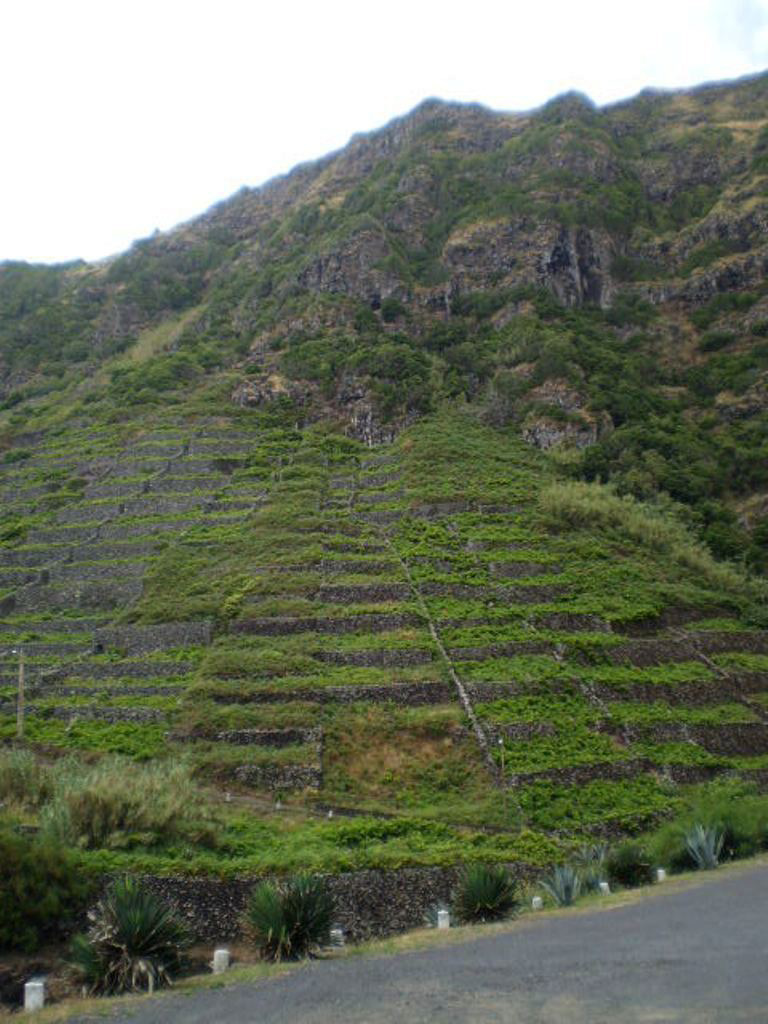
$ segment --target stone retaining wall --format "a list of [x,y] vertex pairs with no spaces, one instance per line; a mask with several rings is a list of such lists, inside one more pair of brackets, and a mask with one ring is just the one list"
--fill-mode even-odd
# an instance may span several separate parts
[[0,622],[0,633],[12,634],[25,633],[39,634],[62,633],[88,633],[97,628],[104,625],[107,620],[103,618],[79,619],[72,619],[57,618],[37,621],[31,621],[27,620],[16,623],[12,622]]
[[[123,723],[142,724],[168,721],[168,716],[167,712],[155,709],[119,707],[113,708],[100,708],[81,705],[66,707],[50,707],[40,708],[30,703],[26,709],[28,714],[34,714],[44,718],[52,718],[68,721],[80,719],[106,722],[112,724]],[[14,714],[16,707],[15,703],[0,704],[0,714]]]
[[361,490],[368,489],[374,489],[387,486],[389,484],[399,482],[402,478],[402,472],[391,472],[364,476],[359,479],[359,486]]
[[[335,922],[343,928],[348,940],[357,941],[394,934],[421,925],[428,908],[436,903],[447,901],[458,878],[457,869],[435,868],[410,868],[397,871],[358,871],[326,878],[335,902]],[[146,875],[141,877],[142,885],[174,906],[198,939],[212,942],[231,940],[241,936],[242,921],[251,892],[261,879],[223,881],[201,878],[162,877]]]
[[345,604],[366,603],[381,603],[391,601],[406,601],[412,599],[413,595],[410,586],[406,583],[383,583],[379,584],[341,584],[324,586],[319,588],[314,595],[317,600],[324,602]]
[[509,774],[507,784],[510,788],[542,781],[563,785],[584,785],[595,780],[605,780],[618,781],[635,778],[653,768],[652,763],[645,759],[634,759],[623,761],[581,764],[537,772]]
[[145,661],[135,662],[83,662],[76,666],[76,671],[71,671],[65,666],[60,670],[62,676],[71,678],[76,675],[83,678],[103,679],[116,678],[136,678],[140,679],[182,676],[190,674],[196,668],[193,664],[186,662],[159,661],[155,662]]
[[537,612],[533,618],[534,625],[538,628],[543,628],[555,631],[576,632],[584,631],[591,632],[612,632],[611,624],[597,616],[582,613],[564,612]]
[[357,543],[351,542],[326,542],[325,546],[325,550],[341,553],[360,554],[382,554],[387,552],[387,545],[372,543],[366,543],[364,540]]
[[562,573],[562,566],[558,564],[550,564],[519,561],[519,562],[508,561],[504,562],[491,562],[488,567],[491,575],[504,579],[516,579],[543,575],[558,574]]
[[103,483],[89,485],[85,490],[84,497],[90,500],[99,499],[122,498],[133,497],[141,493],[146,489],[147,481],[138,480],[129,482],[102,484]]
[[374,509],[368,510],[360,510],[359,514],[361,519],[367,522],[377,524],[384,525],[399,521],[405,514],[405,509],[396,509],[392,510],[386,509]]
[[254,446],[258,445],[258,439],[254,438],[252,443],[244,443],[240,441],[221,441],[217,442],[204,440],[192,441],[189,451],[190,455],[215,456],[247,456],[253,452]]
[[491,587],[479,585],[426,582],[419,585],[419,589],[426,595],[432,596],[482,600],[489,598],[512,604],[532,604],[545,603],[562,598],[567,592],[566,586],[546,584],[526,586],[505,586]]
[[159,546],[157,541],[149,541],[141,543],[129,543],[125,544],[113,543],[102,543],[97,541],[90,545],[81,545],[69,549],[69,560],[75,562],[138,559],[150,557],[156,554]]
[[29,570],[22,567],[11,569],[0,569],[0,588],[10,587],[15,588],[20,587],[36,578],[38,574],[36,569]]
[[103,649],[121,649],[132,655],[136,655],[178,647],[196,645],[207,645],[212,641],[213,625],[209,620],[199,622],[167,623],[145,626],[114,626],[98,629],[94,632],[94,642]]
[[389,491],[379,491],[371,490],[359,492],[356,497],[356,501],[365,505],[384,504],[405,500],[405,492],[401,490]]
[[44,527],[31,529],[27,535],[27,543],[32,544],[60,544],[65,545],[82,543],[91,540],[95,535],[104,536],[95,524],[81,527]]
[[224,704],[290,703],[295,701],[323,704],[351,704],[359,702],[382,703],[391,702],[398,706],[407,707],[429,706],[455,703],[455,689],[451,683],[396,683],[380,685],[333,686],[287,690],[264,690],[226,694],[216,694],[211,698],[215,703]]
[[[83,582],[73,581],[66,585],[59,586],[40,584],[29,585],[14,596],[12,609],[33,612],[80,609],[109,609],[118,608],[135,600],[141,595],[143,587],[140,580],[132,580],[124,582],[90,581]],[[0,615],[4,611],[0,607]]]
[[375,649],[356,651],[315,651],[311,653],[315,659],[326,664],[367,667],[403,667],[421,665],[433,662],[435,655],[431,650],[413,649],[398,649],[390,650]]
[[494,731],[508,740],[514,742],[523,742],[542,737],[548,737],[556,735],[556,729],[551,723],[545,722],[529,723],[521,722],[495,726]]
[[276,748],[322,742],[322,728],[285,728],[283,729],[237,729],[220,732],[215,735],[215,740],[240,746],[247,745]]
[[182,514],[201,507],[207,501],[211,500],[208,495],[193,495],[173,498],[153,497],[148,495],[145,499],[132,499],[125,502],[123,510],[126,516],[146,517],[157,516],[170,516]]
[[590,688],[598,700],[609,702],[628,700],[646,702],[663,701],[673,705],[695,707],[719,704],[753,694],[768,691],[768,673],[753,673],[741,672],[735,676],[712,680],[672,683],[635,683],[620,687],[605,683],[591,683]]
[[11,549],[0,552],[0,565],[6,566],[35,567],[41,567],[58,560],[68,558],[71,549],[64,547],[47,547],[36,549]]
[[662,723],[650,726],[635,727],[631,732],[644,740],[656,743],[679,742],[693,742],[714,755],[747,756],[768,753],[768,724],[756,723],[727,724],[710,726],[681,723]]
[[143,562],[134,562],[125,561],[99,565],[78,565],[64,564],[43,571],[43,581],[49,580],[53,582],[66,581],[109,581],[142,578],[147,569],[147,564]]
[[56,516],[56,522],[62,525],[71,524],[77,525],[86,523],[96,524],[104,520],[111,519],[119,515],[122,510],[122,505],[118,503],[103,503],[105,504],[83,505],[62,509]]
[[168,686],[136,686],[123,684],[118,687],[94,685],[68,686],[56,683],[37,686],[33,684],[27,687],[28,696],[41,696],[61,698],[84,697],[151,697],[180,696],[183,692],[183,684]]
[[491,658],[536,654],[547,654],[554,657],[556,650],[555,645],[547,641],[535,642],[526,642],[519,641],[507,643],[473,647],[449,648],[448,653],[453,661],[484,661]]
[[327,574],[360,573],[367,573],[374,575],[396,571],[398,567],[397,563],[389,561],[361,559],[357,560],[347,559],[322,559],[317,566],[318,570]]
[[411,613],[392,613],[394,614],[353,616],[334,618],[260,618],[237,620],[231,624],[230,631],[265,636],[291,635],[308,632],[337,635],[360,633],[375,633],[420,627],[425,624],[419,616]]
[[659,615],[622,623],[616,627],[618,631],[633,636],[647,636],[668,628],[677,628],[702,619],[719,618],[737,618],[732,610],[721,608],[700,609],[680,607],[673,607],[664,610]]
[[700,660],[700,656],[731,652],[768,653],[768,634],[763,632],[688,632],[684,637],[669,637],[650,639],[640,639],[620,644],[605,651],[606,656],[612,664],[630,663],[642,667],[653,666],[671,662]]
[[242,765],[235,768],[231,776],[237,781],[244,784],[275,791],[285,790],[318,789],[322,786],[322,767],[319,763]]

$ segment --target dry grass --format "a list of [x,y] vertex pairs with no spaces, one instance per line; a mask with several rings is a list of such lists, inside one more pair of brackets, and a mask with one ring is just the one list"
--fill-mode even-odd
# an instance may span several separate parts
[[540,492],[540,508],[547,526],[554,530],[575,529],[615,531],[652,550],[657,555],[669,558],[703,578],[711,585],[729,591],[743,590],[748,584],[746,577],[733,565],[716,561],[707,548],[695,540],[684,525],[670,516],[628,496],[621,496],[605,485],[575,481],[561,481],[549,485]]

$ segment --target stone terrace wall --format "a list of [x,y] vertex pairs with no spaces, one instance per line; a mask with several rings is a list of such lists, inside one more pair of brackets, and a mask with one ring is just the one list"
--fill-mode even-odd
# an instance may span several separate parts
[[[356,941],[393,934],[421,926],[426,912],[435,903],[448,900],[459,876],[457,868],[405,868],[393,871],[364,870],[326,877],[336,904],[336,919],[350,939]],[[147,888],[175,905],[199,939],[213,941],[234,939],[240,934],[242,917],[256,879],[225,881],[195,878],[143,876],[141,880]],[[533,878],[535,871],[526,865],[512,865],[512,870],[519,879]]]
[[119,626],[97,629],[94,633],[94,643],[104,649],[120,649],[134,655],[172,648],[210,643],[212,635],[212,623],[208,621],[181,623],[168,623],[146,626]]

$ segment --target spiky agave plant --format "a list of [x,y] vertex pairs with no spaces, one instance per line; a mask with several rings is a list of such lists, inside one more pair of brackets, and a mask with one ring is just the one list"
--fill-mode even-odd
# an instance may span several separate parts
[[705,826],[697,822],[685,836],[686,847],[697,868],[701,870],[708,870],[716,868],[719,864],[719,860],[724,840],[724,831],[716,825]]
[[584,844],[576,850],[573,856],[574,865],[578,870],[581,877],[581,884],[584,889],[591,892],[597,890],[600,882],[606,879],[606,861],[608,850],[607,844],[600,843],[596,844]]
[[473,864],[466,868],[461,877],[454,898],[454,911],[459,920],[467,922],[483,922],[503,919],[511,914],[518,906],[517,884],[507,868],[502,865],[484,864]]
[[539,884],[552,898],[558,906],[569,906],[573,904],[581,892],[581,878],[579,873],[572,865],[560,865],[555,867],[550,875],[540,880]]
[[74,936],[70,953],[70,962],[88,992],[95,994],[115,994],[130,991],[150,991],[170,983],[183,965],[184,952],[191,942],[184,926],[168,906],[133,879],[127,877],[113,883],[106,894],[89,914],[91,923],[87,934]]
[[253,892],[247,911],[247,922],[264,958],[273,961],[306,957],[317,947],[329,944],[334,911],[333,900],[324,881],[316,876],[299,875],[278,886],[270,882],[261,883]]

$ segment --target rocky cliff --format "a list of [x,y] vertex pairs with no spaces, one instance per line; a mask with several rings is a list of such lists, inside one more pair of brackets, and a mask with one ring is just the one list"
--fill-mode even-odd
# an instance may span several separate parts
[[723,555],[734,555],[750,544],[742,531],[745,505],[767,490],[764,383],[767,355],[768,76],[681,92],[646,92],[627,102],[600,109],[578,94],[565,95],[526,115],[430,100],[378,131],[354,137],[344,149],[257,188],[243,190],[185,226],[137,243],[129,252],[104,264],[45,267],[10,264],[0,266],[0,398],[21,426],[32,402],[62,389],[89,410],[148,404],[213,386],[240,406],[292,407],[296,422],[328,418],[369,444],[383,441],[445,399],[471,400],[491,423],[515,425],[532,444],[584,450],[577,473],[608,479],[643,497],[661,493],[695,508],[695,519]]

